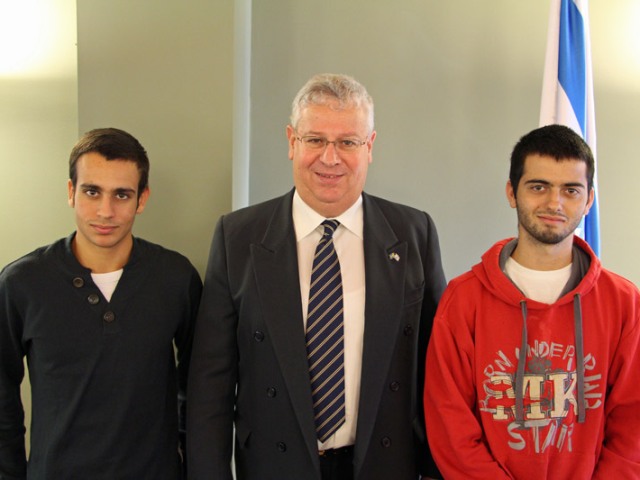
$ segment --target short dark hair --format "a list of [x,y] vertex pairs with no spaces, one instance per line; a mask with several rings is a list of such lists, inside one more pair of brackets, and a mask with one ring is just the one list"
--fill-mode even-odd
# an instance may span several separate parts
[[527,157],[535,154],[552,157],[558,161],[569,160],[576,160],[583,161],[587,168],[587,184],[589,192],[593,187],[595,168],[594,156],[588,144],[572,129],[562,125],[553,124],[538,128],[521,137],[512,151],[509,178],[513,191],[516,196],[519,182],[524,172],[524,164]]
[[135,162],[140,175],[138,187],[138,198],[148,186],[148,182],[150,166],[146,150],[135,137],[125,131],[115,128],[98,128],[85,133],[78,141],[72,149],[69,160],[69,176],[75,189],[77,181],[77,163],[79,158],[86,153],[95,152],[103,156],[108,160],[121,160]]

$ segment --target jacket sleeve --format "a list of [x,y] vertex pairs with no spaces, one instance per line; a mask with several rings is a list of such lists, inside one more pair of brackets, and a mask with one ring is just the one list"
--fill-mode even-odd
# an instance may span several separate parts
[[[425,363],[427,347],[432,328],[434,318],[439,301],[446,285],[446,281],[442,265],[438,234],[434,223],[427,213],[425,214],[428,228],[427,239],[424,250],[421,252],[425,283],[420,322],[420,334],[417,353],[417,372],[418,378],[416,391],[417,395],[416,404],[422,407],[422,397],[425,386]],[[442,478],[435,464],[427,442],[425,429],[424,412],[422,408],[418,408],[420,426],[419,451],[417,456],[419,460],[419,471],[425,478]]]
[[610,370],[605,407],[604,441],[593,479],[600,480],[615,478],[640,478],[640,387],[640,370],[637,365],[640,360],[640,316],[639,299],[636,291],[634,312],[629,317],[623,329],[621,340],[615,351]]
[[195,480],[214,478],[224,480],[232,480],[231,466],[235,393],[237,380],[238,358],[236,334],[238,315],[231,297],[227,272],[228,268],[223,225],[224,216],[217,224],[212,242],[201,303],[196,324],[189,376],[187,420],[187,451],[189,478]]
[[474,413],[477,404],[473,361],[474,357],[473,338],[468,326],[467,316],[473,315],[472,308],[468,306],[469,299],[456,294],[455,287],[449,285],[443,296],[436,316],[427,354],[426,371],[427,384],[424,393],[424,401],[428,438],[433,456],[444,478],[448,480],[494,479],[495,480],[512,478],[497,464],[485,443],[480,422]]
[[3,272],[0,276],[0,478],[11,480],[26,478],[25,430],[24,423],[24,412],[20,392],[20,387],[24,374],[24,353],[21,340],[22,334],[22,320],[10,294],[10,289],[6,276]]

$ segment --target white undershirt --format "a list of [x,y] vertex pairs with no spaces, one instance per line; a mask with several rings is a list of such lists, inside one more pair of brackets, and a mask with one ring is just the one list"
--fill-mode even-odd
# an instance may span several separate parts
[[123,268],[113,272],[103,273],[92,273],[91,275],[94,282],[98,287],[107,301],[110,301],[113,293],[123,273]]
[[505,269],[506,272],[509,277],[523,293],[528,298],[543,303],[552,304],[559,298],[570,277],[571,273],[572,264],[557,270],[545,271],[533,270],[525,267],[520,264],[511,257],[506,260]]
[[[345,423],[324,443],[318,442],[319,449],[338,448],[354,444],[357,420],[357,408],[359,400],[364,330],[365,282],[363,235],[363,216],[362,197],[351,207],[336,219],[341,222],[333,237],[336,250],[340,264],[343,285],[344,331],[345,404],[346,418]],[[324,230],[320,225],[326,219],[305,204],[296,191],[293,198],[292,213],[297,242],[297,251],[299,270],[299,277],[302,305],[302,314],[306,328],[308,300],[312,267],[315,250]]]

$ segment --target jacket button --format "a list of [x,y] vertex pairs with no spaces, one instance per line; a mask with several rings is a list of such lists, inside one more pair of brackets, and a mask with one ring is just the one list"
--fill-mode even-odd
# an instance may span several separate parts
[[87,301],[92,305],[95,305],[99,303],[100,299],[98,295],[96,294],[91,294],[87,297]]
[[74,277],[72,281],[73,286],[77,288],[80,288],[84,286],[84,280],[80,277]]
[[405,336],[409,336],[413,335],[413,327],[410,325],[406,325],[404,328],[404,334]]
[[390,447],[392,443],[390,438],[388,437],[383,437],[381,440],[381,446],[385,448],[389,448]]
[[277,391],[276,388],[272,387],[269,387],[267,390],[267,395],[269,398],[273,398],[277,395]]
[[392,392],[396,392],[399,391],[400,387],[400,383],[396,381],[395,381],[391,383],[390,383],[389,387]]
[[286,444],[283,442],[278,442],[276,446],[278,451],[283,453],[286,452],[287,448]]
[[108,323],[110,323],[114,321],[115,319],[115,314],[111,311],[106,311],[103,316],[103,320]]
[[256,331],[254,334],[254,340],[258,342],[262,342],[264,339],[264,333],[260,331]]

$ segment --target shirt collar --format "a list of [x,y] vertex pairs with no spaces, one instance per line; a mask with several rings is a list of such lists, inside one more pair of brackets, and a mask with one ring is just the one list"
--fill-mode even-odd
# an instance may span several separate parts
[[[307,236],[315,230],[326,218],[319,214],[304,202],[296,190],[294,194],[292,206],[292,214],[296,236],[296,240],[299,241]],[[363,237],[363,202],[361,194],[353,205],[340,215],[336,217],[331,217],[338,220],[340,224],[357,236],[362,239]]]

